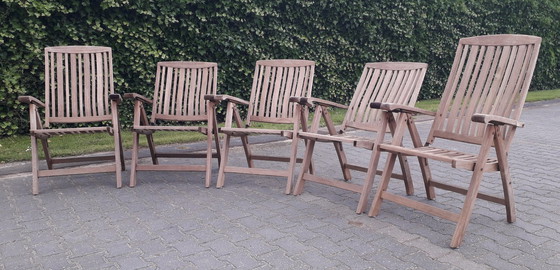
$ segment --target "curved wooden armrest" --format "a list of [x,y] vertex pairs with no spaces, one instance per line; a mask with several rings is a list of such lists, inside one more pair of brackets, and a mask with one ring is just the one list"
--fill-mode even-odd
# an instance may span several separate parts
[[142,95],[135,93],[125,93],[124,96],[124,98],[138,100],[143,102],[146,103],[152,104],[153,102],[153,101],[149,99]]
[[110,94],[109,97],[110,100],[116,102],[118,104],[120,104],[122,102],[122,98],[120,94]]
[[213,102],[223,102],[221,101],[236,103],[234,104],[249,105],[249,102],[240,98],[235,97],[228,95],[206,95],[205,94],[204,99]]
[[390,112],[400,112],[412,114],[422,114],[431,116],[435,116],[437,114],[434,112],[418,108],[405,105],[401,104],[390,103],[372,102],[370,105],[371,108],[384,110]]
[[32,96],[19,96],[18,99],[20,102],[28,104],[32,104],[32,103],[41,107],[45,107],[45,104],[36,98]]
[[524,123],[510,118],[500,116],[485,114],[473,114],[472,118],[470,119],[474,122],[489,124],[498,125],[508,125],[518,127],[524,127]]
[[309,97],[297,97],[294,96],[290,97],[290,102],[296,102],[302,105],[303,105],[311,107],[317,105],[329,107],[334,107],[344,109],[348,109],[348,106],[344,105],[334,102],[318,98]]

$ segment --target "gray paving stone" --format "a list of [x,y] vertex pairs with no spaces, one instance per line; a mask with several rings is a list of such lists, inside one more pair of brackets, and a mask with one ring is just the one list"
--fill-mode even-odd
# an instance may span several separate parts
[[258,258],[259,255],[266,253],[268,253],[276,249],[277,249],[277,247],[273,245],[268,244],[268,240],[267,239],[257,238],[249,238],[249,239],[238,242],[237,245],[244,247],[253,257]]
[[239,253],[233,253],[225,256],[224,255],[222,259],[227,261],[228,262],[236,268],[245,269],[252,269],[266,265],[266,262],[257,260],[253,257],[248,254],[243,252],[241,253],[237,252]]

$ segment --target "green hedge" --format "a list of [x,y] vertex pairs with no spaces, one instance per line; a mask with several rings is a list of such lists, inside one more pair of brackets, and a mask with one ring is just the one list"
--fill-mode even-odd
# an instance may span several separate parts
[[[543,36],[541,54],[532,86],[536,89],[557,88],[560,84],[560,76],[555,76],[559,69],[560,38],[557,34],[560,27],[560,1],[538,0],[486,0],[476,1],[454,0],[348,0],[309,1],[301,0],[212,0],[90,0],[40,1],[0,0],[0,62],[0,137],[28,131],[27,107],[16,102],[17,95],[27,94],[43,99],[43,48],[47,46],[84,44],[110,46],[113,50],[116,89],[118,93],[137,92],[150,96],[153,89],[156,62],[166,60],[191,60],[214,61],[219,63],[219,91],[248,99],[254,62],[259,59],[286,58],[302,58],[317,61],[314,96],[341,102],[348,102],[364,63],[375,61],[422,61],[430,65],[421,98],[434,98],[440,94],[445,84],[458,39],[462,37],[499,33],[516,33]],[[121,116],[125,125],[130,125],[132,111],[129,101],[122,108]]]

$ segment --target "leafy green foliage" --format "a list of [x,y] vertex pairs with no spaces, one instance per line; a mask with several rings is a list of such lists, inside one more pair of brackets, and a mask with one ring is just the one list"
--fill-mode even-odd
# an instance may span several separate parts
[[[344,103],[348,102],[364,63],[378,61],[413,61],[428,62],[429,69],[420,99],[438,98],[444,88],[458,39],[469,36],[502,33],[516,33],[543,36],[540,58],[532,85],[536,89],[555,89],[560,83],[560,77],[555,74],[559,70],[560,40],[557,32],[560,27],[560,4],[555,0],[490,0],[476,1],[454,0],[377,0],[330,0],[322,1],[300,0],[222,0],[214,1],[192,0],[55,0],[31,1],[0,0],[0,17],[3,23],[0,28],[0,137],[27,132],[28,111],[26,107],[16,101],[18,95],[32,95],[43,100],[43,48],[48,46],[81,44],[109,46],[113,48],[115,85],[117,93],[136,92],[150,96],[153,89],[157,61],[183,60],[213,61],[219,64],[219,92],[248,99],[255,60],[261,59],[297,58],[313,60],[317,63],[314,85],[314,96]],[[121,113],[122,123],[129,127],[132,117],[132,102],[124,102]]]

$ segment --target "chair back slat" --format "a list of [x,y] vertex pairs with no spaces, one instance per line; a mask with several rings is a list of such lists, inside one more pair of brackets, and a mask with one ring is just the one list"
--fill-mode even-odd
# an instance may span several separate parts
[[381,126],[382,115],[380,110],[371,109],[369,105],[372,102],[396,103],[405,105],[414,106],[427,69],[427,64],[421,63],[397,62],[385,62],[383,63],[370,63],[366,64],[363,71],[345,117],[342,128],[345,129],[349,127],[374,131],[377,131]]
[[[247,120],[248,125],[252,121],[276,123],[286,121],[286,119],[294,119],[295,115],[295,104],[290,104],[289,101],[290,96],[294,96],[311,97],[315,63],[307,60],[259,60],[256,64],[251,93],[250,102]],[[289,121],[293,124],[293,120]]]
[[[461,39],[458,46],[452,68],[428,141],[430,143],[437,137],[467,142],[476,144],[480,144],[484,125],[479,123],[473,123],[471,119],[473,114],[478,113],[495,115],[519,120],[536,63],[541,40],[539,37],[520,35],[491,35]],[[507,135],[507,129],[502,132]]]
[[45,103],[46,107],[45,124],[48,128],[50,123],[74,123],[110,120],[109,94],[114,93],[112,65],[112,53],[110,47],[86,46],[60,46],[45,48]]
[[209,62],[170,61],[157,63],[156,79],[153,102],[151,122],[155,123],[158,120],[187,121],[198,121],[207,119],[207,110],[204,95],[217,93],[217,64]]

